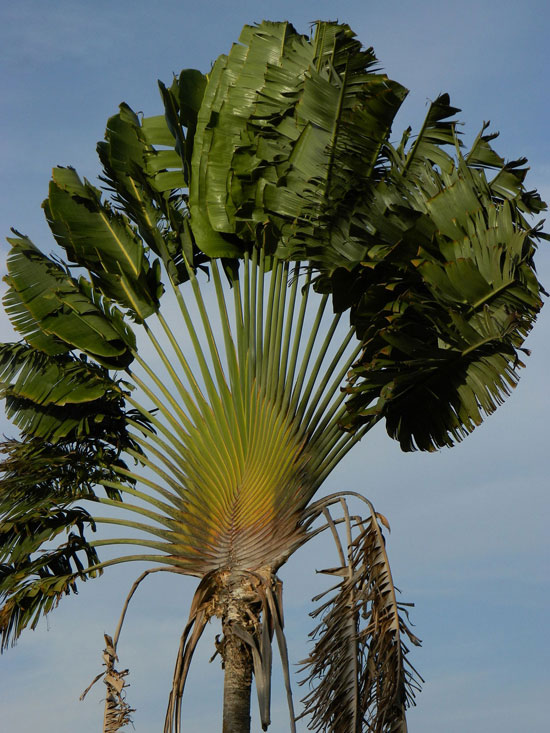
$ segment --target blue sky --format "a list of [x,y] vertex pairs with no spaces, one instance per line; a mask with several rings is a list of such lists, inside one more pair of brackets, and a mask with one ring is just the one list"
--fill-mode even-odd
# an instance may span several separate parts
[[[548,80],[550,11],[546,0],[465,0],[461,3],[421,0],[388,0],[384,3],[305,1],[209,3],[163,0],[153,4],[140,1],[20,0],[0,10],[0,36],[2,85],[0,222],[6,236],[13,225],[47,251],[53,247],[40,207],[47,190],[51,166],[71,164],[92,181],[99,171],[94,144],[102,138],[106,120],[123,100],[146,115],[162,113],[156,82],[190,66],[206,72],[217,55],[228,51],[246,22],[289,19],[303,33],[316,18],[347,21],[365,45],[372,45],[386,72],[411,90],[396,123],[396,138],[409,123],[418,128],[428,101],[444,90],[462,111],[465,139],[472,139],[485,119],[502,134],[495,147],[508,158],[527,156],[532,167],[527,184],[550,201],[550,168]],[[548,477],[549,459],[547,420],[550,306],[546,307],[528,343],[533,352],[517,389],[504,406],[460,446],[433,455],[403,454],[382,430],[367,437],[328,480],[327,490],[353,489],[365,493],[393,525],[388,546],[395,578],[405,600],[416,602],[412,617],[424,645],[412,657],[427,684],[408,720],[411,733],[509,733],[546,731],[548,684]],[[124,565],[83,586],[78,596],[65,599],[54,613],[0,658],[0,714],[5,730],[92,733],[100,729],[102,715],[99,686],[81,704],[77,697],[100,669],[104,632],[113,633],[123,599],[138,571]],[[155,575],[137,592],[119,647],[122,665],[131,668],[129,697],[138,733],[155,733],[161,729],[174,659],[194,584],[190,579],[174,585]],[[317,591],[314,569],[333,564],[332,547],[319,544],[300,553],[280,572],[285,584],[289,646],[293,663],[305,657],[310,597]],[[220,730],[221,674],[218,661],[209,664],[216,628],[210,628],[201,646],[184,703],[186,730]],[[275,681],[272,733],[289,730],[279,678]],[[550,290],[550,252],[542,246],[538,260],[539,277]],[[2,330],[11,339],[4,316]]]

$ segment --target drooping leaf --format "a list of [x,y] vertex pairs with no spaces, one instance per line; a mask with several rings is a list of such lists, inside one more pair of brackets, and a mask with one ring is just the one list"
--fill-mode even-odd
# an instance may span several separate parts
[[24,435],[38,437],[51,442],[68,437],[76,438],[103,431],[107,438],[118,434],[123,437],[125,429],[124,410],[124,394],[121,386],[111,379],[105,370],[89,362],[67,355],[52,357],[22,344],[5,344],[0,346],[0,372],[1,394],[6,400],[7,413]]
[[304,699],[305,709],[301,716],[309,718],[308,728],[318,731],[339,730],[354,733],[406,733],[405,711],[412,704],[421,680],[406,658],[408,650],[405,639],[416,645],[420,644],[406,623],[407,613],[404,604],[398,603],[380,524],[384,522],[370,505],[370,518],[350,517],[346,501],[341,499],[348,546],[344,552],[334,521],[327,507],[339,500],[328,497],[315,505],[324,515],[338,545],[341,565],[321,572],[341,578],[337,585],[312,599],[320,604],[310,615],[320,621],[310,636],[314,641],[314,646],[302,669],[308,674],[301,684],[307,683],[311,689]]
[[[12,518],[3,518],[0,527],[0,546],[2,550],[2,560],[9,560],[0,564],[0,650],[4,650],[10,643],[14,643],[26,627],[36,628],[40,618],[57,606],[63,595],[77,592],[76,582],[98,575],[100,571],[91,569],[98,561],[96,550],[88,544],[84,535],[84,527],[86,523],[94,529],[93,521],[85,510],[78,508],[68,510],[42,507],[38,506],[35,512]],[[41,545],[58,537],[67,530],[68,538],[56,548],[36,554]]]
[[[121,456],[129,449],[139,452],[139,448],[128,434],[121,389],[95,366],[62,357],[49,357],[22,345],[3,345],[1,354],[11,351],[10,358],[2,361],[2,379],[12,378],[15,386],[7,388],[8,413],[18,403],[16,418],[23,430],[23,440],[5,440],[0,446],[4,457],[0,465],[0,617],[1,649],[13,642],[28,625],[35,628],[41,616],[55,608],[63,596],[77,590],[77,582],[100,574],[98,554],[83,534],[86,526],[95,532],[95,522],[87,510],[75,503],[82,500],[97,501],[97,487],[115,479],[120,487],[122,479],[131,486],[132,480],[121,477],[120,470],[127,468]],[[106,487],[110,501],[121,501],[120,491]]]
[[[17,506],[21,506],[25,512],[47,500],[60,504],[82,498],[93,499],[97,488],[106,479],[114,480],[118,478],[117,468],[126,467],[120,456],[120,447],[114,444],[114,437],[98,431],[98,435],[82,437],[77,440],[65,439],[52,443],[37,438],[21,441],[7,440],[0,444],[4,457],[0,466],[1,479],[0,502],[3,511],[10,511]],[[121,499],[120,491],[106,488],[107,495],[112,499]]]

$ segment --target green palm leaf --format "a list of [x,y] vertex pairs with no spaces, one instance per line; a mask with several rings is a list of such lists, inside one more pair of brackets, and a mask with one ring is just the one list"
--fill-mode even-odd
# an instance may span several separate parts
[[55,168],[50,186],[49,196],[44,205],[48,222],[57,241],[65,250],[69,259],[90,271],[94,284],[103,294],[128,308],[136,320],[142,321],[157,310],[162,289],[158,261],[150,265],[141,241],[125,217],[101,202],[99,191],[86,182],[82,183],[75,171],[69,168]]
[[[182,156],[191,156],[179,119],[167,121],[163,115],[141,120],[127,105],[121,104],[119,113],[108,120],[105,141],[98,144],[98,153],[104,168],[103,182],[107,183],[114,195],[114,200],[136,226],[144,242],[161,258],[175,282],[183,282],[188,278],[184,263],[183,252],[191,264],[199,264],[205,257],[197,259],[189,234],[189,225],[184,214],[186,178],[182,172]],[[175,104],[173,97],[181,86],[186,92],[189,86],[184,83],[189,74],[194,81],[197,76],[183,71],[177,84],[176,80],[169,91],[163,87],[168,119],[174,111]],[[186,124],[193,126],[192,118],[187,110],[181,114]],[[196,83],[199,87],[204,77],[197,72],[199,79]],[[166,150],[164,146],[170,146],[173,150]]]
[[[319,23],[313,44],[287,24],[263,23],[258,29],[246,28],[228,58],[218,60],[208,85],[197,131],[200,147],[196,144],[190,194],[191,222],[196,239],[200,244],[204,226],[229,235],[235,232],[245,240],[273,242],[280,256],[304,259],[315,253],[326,263],[359,256],[349,226],[357,202],[365,198],[382,147],[406,90],[370,69],[377,62],[371,50],[362,51],[349,27]],[[226,255],[238,254],[228,249]]]
[[[534,274],[532,260],[539,231],[526,223],[522,211],[538,212],[540,204],[534,196],[524,200],[520,176],[515,176],[516,195],[503,200],[479,165],[471,168],[461,155],[447,174],[430,162],[415,166],[412,176],[405,160],[380,185],[373,219],[377,235],[391,235],[386,244],[371,247],[372,258],[350,275],[340,276],[334,285],[354,300],[350,315],[365,348],[351,378],[348,425],[352,427],[375,414],[386,417],[389,435],[400,440],[402,448],[430,450],[462,439],[481,422],[483,414],[491,414],[517,382],[522,344],[540,308],[543,291]],[[495,155],[490,157],[486,140],[483,169],[494,163],[501,174],[505,163]],[[408,215],[402,215],[405,201],[410,205]]]
[[[89,568],[95,562],[96,556],[95,551],[87,544],[82,535],[71,533],[66,542],[54,551],[42,554],[36,559],[0,565],[0,599],[3,605],[0,611],[0,628],[2,633],[0,648],[3,649],[28,626],[34,629],[41,617],[57,606],[62,597],[76,591],[76,582],[98,574]],[[64,529],[70,524],[66,514],[62,514],[57,517]],[[83,552],[83,559],[79,558],[78,552]]]
[[102,434],[108,439],[126,433],[126,419],[123,411],[124,401],[124,386],[114,381],[102,367],[67,354],[53,357],[23,344],[2,344],[0,348],[0,395],[6,399],[7,413],[24,435],[38,437],[53,443],[62,438],[78,438],[89,435]]
[[135,338],[132,331],[116,310],[109,308],[108,302],[92,291],[84,279],[77,281],[69,275],[67,270],[40,252],[27,237],[19,236],[9,239],[12,249],[8,257],[8,272],[7,281],[10,288],[6,296],[5,304],[14,326],[29,338],[29,342],[51,354],[61,353],[73,348],[79,349],[106,366],[113,368],[127,365],[133,358],[131,350],[135,345]]

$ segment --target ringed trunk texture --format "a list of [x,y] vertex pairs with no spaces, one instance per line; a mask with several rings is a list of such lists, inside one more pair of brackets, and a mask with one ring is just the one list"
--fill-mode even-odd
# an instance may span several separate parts
[[251,720],[250,714],[252,672],[252,656],[248,647],[230,631],[230,627],[225,627],[224,659],[224,671],[223,733],[250,733]]

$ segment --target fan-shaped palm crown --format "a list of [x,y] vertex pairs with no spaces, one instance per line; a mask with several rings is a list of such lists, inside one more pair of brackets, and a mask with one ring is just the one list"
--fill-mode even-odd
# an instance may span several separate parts
[[[208,75],[185,69],[168,88],[160,84],[165,114],[141,120],[126,104],[108,121],[105,140],[97,146],[109,199],[70,168],[55,168],[43,210],[65,260],[46,256],[20,233],[11,238],[5,307],[23,341],[0,347],[0,366],[7,409],[23,436],[7,443],[1,495],[1,624],[4,646],[82,580],[115,563],[142,558],[202,579],[185,635],[168,718],[177,718],[183,682],[194,646],[207,617],[218,613],[252,649],[264,726],[268,723],[269,638],[283,626],[276,569],[315,532],[311,524],[323,512],[334,529],[327,502],[311,503],[316,491],[339,460],[377,422],[385,418],[388,432],[406,449],[431,450],[464,438],[516,383],[522,345],[542,302],[532,260],[540,228],[525,217],[545,208],[536,193],[524,190],[525,160],[506,163],[492,150],[485,127],[466,153],[446,94],[433,101],[418,136],[406,131],[397,147],[390,143],[390,127],[407,91],[378,71],[372,49],[363,50],[347,25],[319,22],[311,39],[298,34],[289,23],[266,23],[244,29],[238,44],[217,60]],[[363,524],[346,520],[355,535],[340,572],[344,577],[323,618],[320,641],[310,660],[320,686],[307,703],[316,727],[323,730],[400,730],[409,679],[401,666],[397,602],[379,589],[390,582],[376,513]],[[349,649],[370,643],[373,662],[351,685]],[[349,636],[361,609],[383,609],[377,631]],[[90,541],[88,531],[103,523],[135,530],[126,537]],[[234,609],[237,588],[247,604],[260,608],[264,624],[242,621]],[[97,548],[104,545],[139,545],[141,554],[98,558]],[[378,665],[380,681],[394,663],[390,687],[374,693],[372,667]],[[347,640],[329,651],[335,630]],[[207,272],[212,280],[210,297],[204,293]],[[345,313],[350,329],[338,325]],[[100,503],[112,511],[97,515]]]

